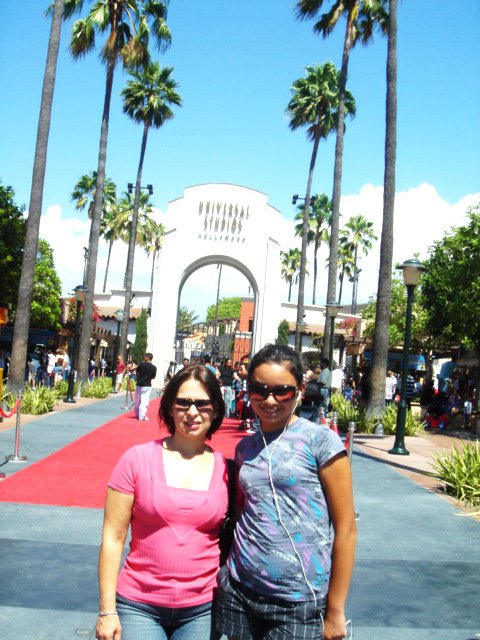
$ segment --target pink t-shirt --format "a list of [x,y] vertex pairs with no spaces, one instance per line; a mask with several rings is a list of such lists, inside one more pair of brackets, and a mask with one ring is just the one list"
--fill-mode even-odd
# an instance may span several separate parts
[[208,491],[200,491],[167,487],[164,468],[162,439],[135,446],[125,452],[117,464],[108,483],[110,488],[135,496],[132,514],[130,549],[119,577],[117,590],[120,595],[137,602],[172,608],[200,605],[212,601],[219,564],[218,534],[227,510],[228,496],[228,485],[226,463],[223,454],[214,451],[214,468]]

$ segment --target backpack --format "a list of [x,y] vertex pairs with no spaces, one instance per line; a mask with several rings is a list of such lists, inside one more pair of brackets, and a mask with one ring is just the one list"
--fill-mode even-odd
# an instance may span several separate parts
[[318,382],[314,380],[309,380],[306,384],[304,395],[304,400],[306,400],[314,403],[318,403],[321,398],[320,390],[320,386]]

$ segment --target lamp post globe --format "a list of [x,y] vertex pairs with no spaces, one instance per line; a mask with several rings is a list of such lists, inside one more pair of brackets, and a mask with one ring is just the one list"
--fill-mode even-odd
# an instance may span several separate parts
[[405,285],[407,289],[407,299],[406,318],[402,366],[400,400],[398,407],[396,423],[395,438],[394,446],[388,453],[394,455],[409,455],[409,451],[405,448],[405,430],[407,411],[408,408],[406,396],[409,356],[410,349],[411,331],[412,311],[414,296],[414,291],[420,280],[421,274],[425,270],[425,266],[415,258],[407,260],[397,268],[402,270]]

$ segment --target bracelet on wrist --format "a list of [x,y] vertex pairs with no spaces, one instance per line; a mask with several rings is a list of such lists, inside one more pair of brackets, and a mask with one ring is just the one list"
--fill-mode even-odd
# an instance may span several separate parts
[[100,612],[98,613],[98,617],[116,616],[118,615],[117,611],[113,611],[111,612]]

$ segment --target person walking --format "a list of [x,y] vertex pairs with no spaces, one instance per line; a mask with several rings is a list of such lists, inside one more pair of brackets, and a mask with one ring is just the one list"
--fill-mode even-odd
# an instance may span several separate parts
[[235,392],[233,387],[235,371],[232,366],[232,359],[227,358],[224,365],[220,366],[220,379],[222,383],[224,391],[224,398],[226,409],[226,417],[229,418],[234,409]]
[[[165,389],[159,411],[159,418],[169,432],[169,436],[132,447],[123,454],[109,480],[105,505],[103,531],[98,566],[100,602],[96,628],[96,639],[103,640],[167,639],[172,640],[209,640],[212,636],[212,609],[220,558],[219,533],[227,512],[228,494],[228,473],[225,457],[219,452],[214,452],[206,443],[219,428],[224,416],[224,404],[219,385],[213,374],[201,365],[191,365],[179,371]],[[120,573],[123,548],[130,527],[131,533],[130,549]]]
[[322,358],[320,362],[320,372],[318,376],[318,383],[320,387],[320,401],[319,406],[324,408],[325,415],[327,415],[330,401],[330,395],[332,378],[332,374],[329,368],[329,360],[326,358]]
[[126,365],[121,356],[117,356],[117,361],[115,365],[115,392],[118,393],[121,389],[123,381],[125,369],[126,369]]
[[134,414],[137,419],[141,421],[148,421],[147,410],[150,398],[152,387],[152,379],[156,378],[157,368],[152,364],[153,356],[151,353],[146,353],[144,357],[144,361],[138,364],[135,370],[137,386],[135,392],[135,397]]
[[296,416],[294,412],[304,390],[302,364],[299,354],[285,345],[267,345],[253,357],[248,373],[248,386],[251,402],[260,424],[260,431],[244,438],[237,445],[235,454],[241,509],[236,527],[234,543],[226,565],[220,571],[218,580],[217,631],[237,640],[264,640],[286,638],[293,640],[338,640],[346,636],[345,606],[353,570],[356,533],[351,472],[344,445],[338,435],[327,427]]
[[407,408],[411,411],[411,404],[413,399],[415,395],[415,379],[412,371],[409,371],[407,377],[406,382],[406,386],[405,399],[407,404]]
[[385,401],[386,405],[393,404],[396,393],[397,383],[398,382],[396,377],[392,371],[388,371],[387,373],[385,385]]

